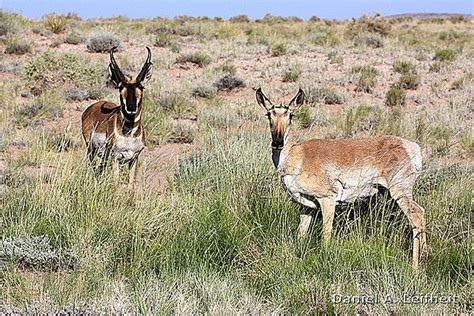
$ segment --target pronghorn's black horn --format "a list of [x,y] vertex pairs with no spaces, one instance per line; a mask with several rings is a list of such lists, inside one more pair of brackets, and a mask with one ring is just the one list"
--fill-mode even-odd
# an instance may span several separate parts
[[151,61],[151,49],[148,47],[146,47],[148,54],[147,58],[143,67],[136,79],[137,82],[139,83],[148,81],[151,77],[152,73],[152,67],[153,63]]
[[121,83],[125,82],[126,80],[125,76],[124,75],[120,69],[113,55],[113,51],[117,50],[118,46],[114,47],[110,50],[110,58],[109,71],[111,78],[110,78],[113,83],[117,86]]

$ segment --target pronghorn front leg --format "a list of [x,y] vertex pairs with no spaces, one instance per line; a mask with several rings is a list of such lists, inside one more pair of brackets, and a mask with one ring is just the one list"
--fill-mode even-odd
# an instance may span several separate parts
[[[307,235],[307,232],[310,226],[312,220],[312,216],[310,215],[309,215],[304,214],[300,215],[300,221],[298,229],[298,238],[301,238]],[[312,201],[304,197],[299,193],[292,193],[292,196],[295,201],[308,207],[313,209],[317,207],[315,203]]]
[[133,159],[129,164],[129,181],[128,185],[129,189],[134,189],[136,179],[137,169],[137,163],[138,159]]
[[333,223],[335,211],[335,199],[332,197],[324,197],[326,198],[322,198],[318,199],[319,205],[320,203],[323,219],[323,225],[322,238],[324,242],[328,242],[330,240],[333,226]]
[[112,173],[114,185],[118,185],[120,176],[120,168],[119,163],[117,158],[113,157],[112,160]]

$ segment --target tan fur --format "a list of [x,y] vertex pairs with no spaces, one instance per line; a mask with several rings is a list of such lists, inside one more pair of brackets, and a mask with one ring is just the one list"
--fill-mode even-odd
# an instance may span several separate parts
[[[323,240],[328,241],[331,235],[336,203],[351,202],[358,198],[367,197],[377,193],[377,186],[386,187],[407,217],[413,230],[413,267],[417,269],[420,253],[426,254],[426,232],[423,208],[413,201],[412,193],[415,182],[421,171],[421,151],[416,143],[394,136],[380,136],[375,138],[353,139],[315,139],[296,144],[291,140],[290,131],[292,111],[304,102],[304,93],[301,89],[288,106],[280,105],[274,106],[259,88],[257,92],[257,102],[267,110],[272,137],[273,161],[281,178],[283,186],[290,194],[294,200],[310,208],[320,207],[323,215]],[[307,215],[301,218],[298,235],[304,236],[307,232],[311,218]]]

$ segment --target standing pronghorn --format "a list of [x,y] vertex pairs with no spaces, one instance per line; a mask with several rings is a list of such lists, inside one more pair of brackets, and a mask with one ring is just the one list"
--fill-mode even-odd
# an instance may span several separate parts
[[111,80],[120,93],[120,105],[105,101],[96,102],[87,108],[82,115],[82,131],[87,147],[87,155],[92,162],[97,155],[102,160],[98,172],[102,172],[104,166],[108,159],[112,159],[113,174],[117,182],[119,175],[119,164],[127,163],[129,167],[129,187],[133,188],[135,181],[138,156],[145,147],[145,138],[143,129],[141,124],[143,84],[150,79],[152,71],[151,50],[147,47],[148,55],[144,65],[135,80],[124,75],[117,64],[113,55],[115,48],[110,51],[110,58],[109,71]]
[[[413,233],[413,269],[418,267],[420,253],[426,254],[426,238],[424,209],[413,201],[412,192],[415,182],[421,171],[421,155],[419,146],[413,142],[395,136],[382,136],[374,138],[329,140],[325,139],[314,139],[297,144],[290,138],[290,127],[294,110],[304,103],[305,94],[301,89],[288,105],[274,105],[259,88],[256,93],[257,102],[266,109],[272,137],[272,159],[284,187],[291,195],[294,200],[310,208],[317,208],[316,202],[320,205],[323,218],[323,238],[326,242],[331,236],[335,207],[338,202],[348,202],[377,193],[377,184],[387,188],[410,222]],[[311,221],[311,215],[301,215],[298,231],[299,236],[305,236]]]

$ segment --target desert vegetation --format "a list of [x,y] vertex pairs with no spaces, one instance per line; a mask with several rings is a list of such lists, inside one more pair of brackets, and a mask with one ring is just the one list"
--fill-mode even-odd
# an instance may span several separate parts
[[[390,19],[379,16],[367,16],[349,21],[287,18],[268,15],[256,21],[242,15],[231,19],[182,17],[131,20],[125,17],[83,21],[76,15],[49,15],[37,21],[0,11],[0,207],[0,313],[167,313],[408,314],[459,314],[472,312],[472,222],[474,137],[473,132],[473,42],[470,18],[421,19],[404,17]],[[309,211],[290,200],[281,187],[272,165],[268,122],[255,100],[255,89],[262,86],[272,100],[284,101],[301,87],[307,92],[308,102],[295,115],[294,131],[298,139],[358,137],[392,134],[419,142],[424,160],[424,170],[416,186],[413,198],[426,209],[429,257],[416,272],[410,267],[411,228],[402,212],[383,194],[365,202],[337,208],[333,238],[328,248],[321,243],[321,215],[317,215],[309,237],[299,241],[296,236],[299,214]],[[141,69],[145,45],[153,49],[154,74],[144,91],[143,122],[148,145],[141,158],[136,192],[111,185],[110,173],[97,180],[83,159],[85,150],[80,131],[80,113],[93,102],[102,99],[118,103],[118,94],[107,81],[108,49],[119,45],[116,57],[124,73],[135,74]],[[454,303],[421,303],[335,304],[331,299],[333,294],[402,297],[403,295],[455,295]]]

